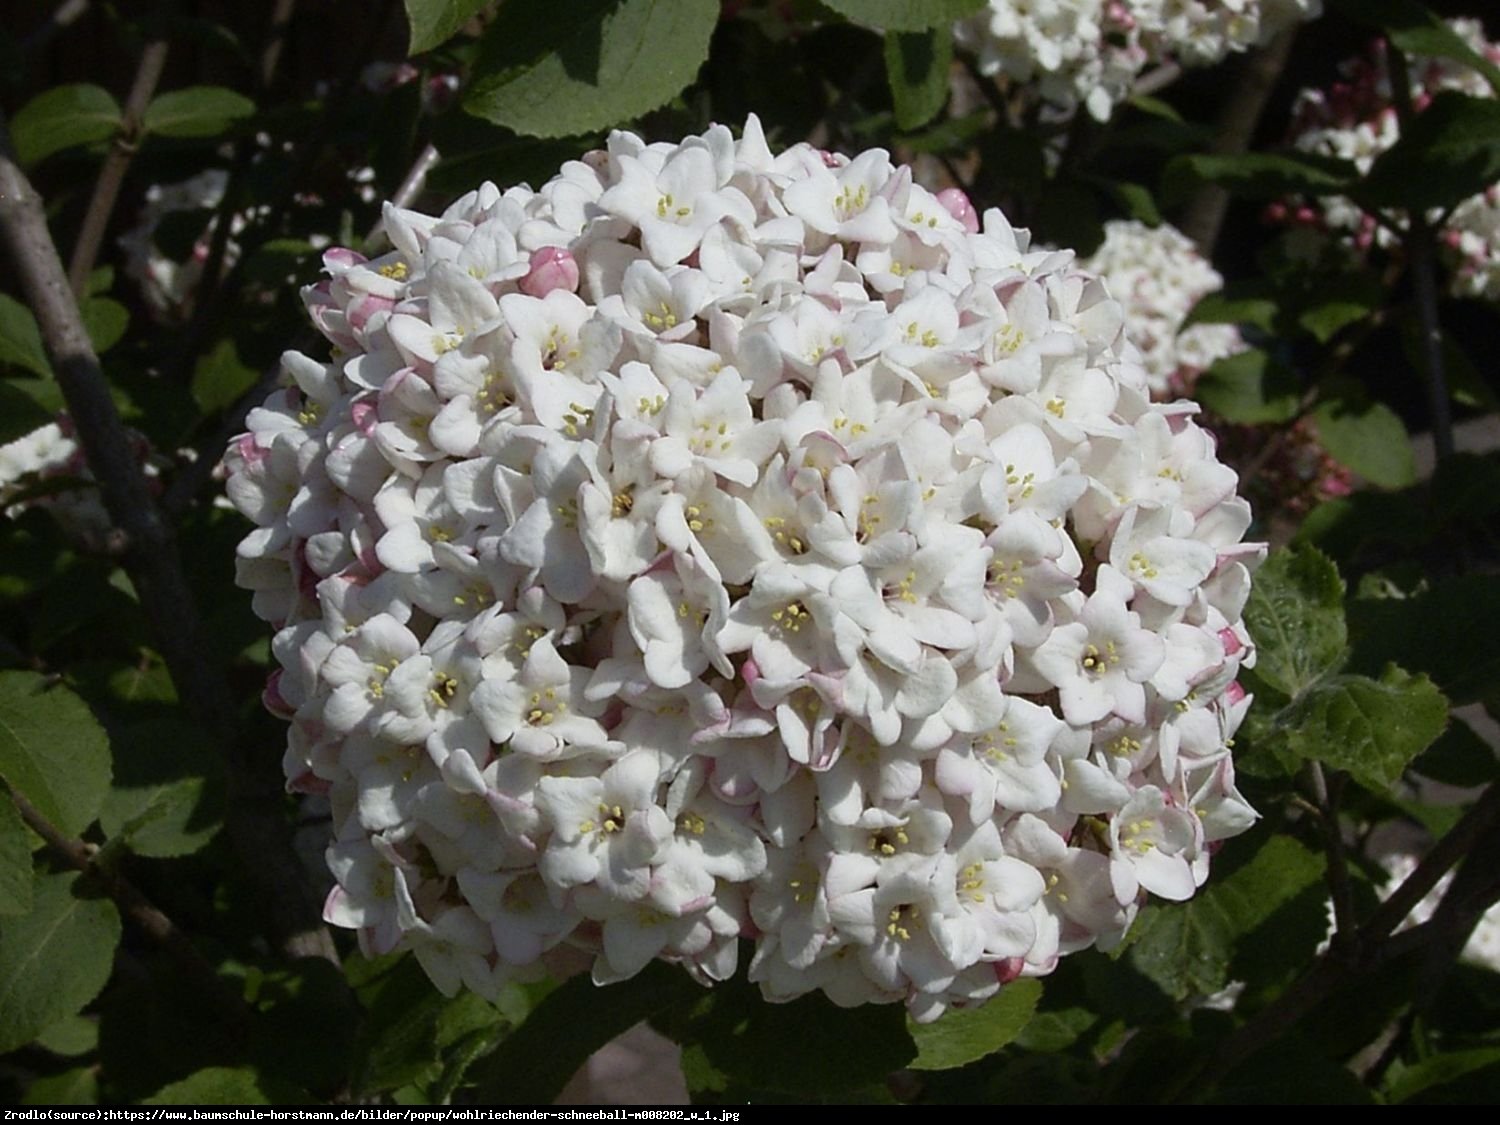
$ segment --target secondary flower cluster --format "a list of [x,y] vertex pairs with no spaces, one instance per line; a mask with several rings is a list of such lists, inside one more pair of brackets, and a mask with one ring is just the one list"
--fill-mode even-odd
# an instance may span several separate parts
[[1192,241],[1168,223],[1153,228],[1135,220],[1113,220],[1106,223],[1104,243],[1081,264],[1085,270],[1100,275],[1113,296],[1122,303],[1130,341],[1139,349],[1151,390],[1157,396],[1190,392],[1196,377],[1218,360],[1243,350],[1245,345],[1235,325],[1204,323],[1182,328],[1191,310],[1204,297],[1222,288],[1223,278],[1199,252]]
[[336,821],[328,920],[357,929],[367,950],[411,947],[439,987],[493,993],[515,977],[588,965],[599,983],[628,977],[659,956],[711,981],[734,972],[740,939],[754,940],[750,975],[774,1001],[820,989],[841,1005],[904,1000],[919,1019],[989,996],[1014,977],[1048,973],[1066,952],[1119,940],[1147,893],[1186,900],[1205,879],[1213,842],[1245,829],[1255,815],[1236,791],[1229,744],[1248,703],[1234,676],[1254,653],[1239,618],[1261,546],[1242,542],[1251,515],[1188,402],[1153,405],[1115,301],[1065,253],[1036,250],[995,209],[979,217],[959,193],[930,194],[878,149],[850,159],[801,145],[773,156],[753,117],[739,142],[722,126],[672,146],[621,133],[539,189],[481,187],[435,217],[387,207],[393,251],[373,260],[335,249],[305,302],[334,351],[329,362],[287,352],[288,386],[255,412],[228,454],[230,499],[258,525],[239,546],[239,578],[276,632],[268,705],[292,720],[285,764],[293,789],[328,792]]
[[[1293,111],[1292,142],[1299,150],[1352,160],[1363,174],[1377,158],[1395,144],[1400,134],[1384,46],[1380,41],[1366,57],[1351,60],[1343,66],[1344,79],[1327,90],[1303,90]],[[1461,203],[1442,226],[1441,237],[1453,295],[1500,300],[1500,186],[1493,186]],[[1346,197],[1331,197],[1299,204],[1273,206],[1273,217],[1332,233],[1351,253],[1362,255],[1373,246],[1392,249],[1399,237]],[[1410,72],[1414,108],[1419,112],[1441,91],[1454,91],[1478,98],[1496,95],[1480,72],[1461,62],[1442,57],[1414,57]],[[1500,44],[1488,42],[1479,20],[1454,19],[1448,25],[1476,52],[1494,62],[1500,62]]]
[[1136,78],[1149,66],[1170,62],[1193,67],[1212,65],[1230,54],[1265,43],[1286,26],[1321,15],[1321,0],[989,0],[989,10],[957,25],[958,42],[978,55],[980,72],[1036,85],[1042,100],[1070,115],[1081,103],[1096,120],[1108,120],[1116,105],[1128,98]]

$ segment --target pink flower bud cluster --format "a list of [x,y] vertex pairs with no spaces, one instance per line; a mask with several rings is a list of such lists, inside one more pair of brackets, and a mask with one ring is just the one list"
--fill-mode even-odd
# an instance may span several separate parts
[[1108,120],[1116,106],[1128,98],[1136,78],[1149,67],[1172,61],[1191,68],[1212,65],[1227,56],[1265,43],[1284,28],[1321,15],[1321,0],[990,0],[988,10],[957,25],[958,43],[977,54],[981,73],[1034,84],[1040,97],[1053,108],[1069,116],[1082,104],[1096,120]]
[[[1345,62],[1343,79],[1326,90],[1303,90],[1294,107],[1292,142],[1299,150],[1353,161],[1362,174],[1401,137],[1383,42],[1377,42],[1367,56]],[[1500,186],[1492,186],[1457,205],[1439,232],[1439,249],[1449,269],[1449,291],[1455,296],[1500,300]],[[1395,250],[1400,238],[1347,197],[1328,197],[1321,200],[1275,204],[1267,211],[1271,220],[1331,235],[1354,256],[1363,256],[1374,247]],[[1476,69],[1453,59],[1416,56],[1411,60],[1410,75],[1414,109],[1420,113],[1440,91],[1454,91],[1476,97],[1494,97],[1494,90]],[[1500,62],[1500,43],[1489,42],[1478,19],[1453,19],[1448,25],[1476,52],[1493,62]],[[1434,211],[1433,222],[1443,217]]]
[[1115,300],[1065,252],[1037,250],[994,209],[979,216],[960,194],[932,195],[879,149],[849,159],[801,145],[773,155],[753,117],[738,142],[724,126],[670,145],[620,133],[539,189],[481,187],[436,217],[387,207],[391,251],[375,259],[336,249],[304,298],[332,356],[285,355],[288,386],[255,412],[228,454],[230,499],[257,525],[238,548],[239,579],[276,631],[267,705],[291,721],[285,765],[293,789],[328,793],[334,817],[328,920],[357,929],[366,950],[413,949],[439,988],[493,994],[509,980],[588,966],[599,983],[623,979],[661,957],[710,982],[734,973],[741,939],[754,942],[749,974],[773,1001],[821,990],[840,1005],[903,1001],[920,1020],[991,995],[1016,976],[1047,974],[1068,951],[1118,943],[1147,894],[1186,900],[1205,879],[1214,842],[1247,828],[1255,815],[1236,790],[1229,744],[1249,702],[1234,677],[1255,655],[1240,617],[1261,545],[1242,542],[1251,514],[1189,403],[1153,404]]

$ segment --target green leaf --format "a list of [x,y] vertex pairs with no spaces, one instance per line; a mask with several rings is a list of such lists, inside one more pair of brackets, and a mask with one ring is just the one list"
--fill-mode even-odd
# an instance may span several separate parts
[[1454,714],[1442,736],[1413,763],[1414,769],[1425,777],[1449,785],[1461,787],[1481,786],[1495,779],[1495,751],[1465,722]]
[[47,1050],[64,1057],[74,1057],[87,1054],[97,1049],[99,1038],[97,1020],[74,1013],[49,1027],[37,1037],[36,1043]]
[[28,913],[32,906],[32,889],[33,873],[31,837],[15,805],[6,794],[0,793],[0,916]]
[[215,86],[196,86],[168,92],[153,98],[143,114],[142,127],[144,132],[179,138],[211,137],[223,133],[237,120],[252,115],[256,108],[251,100],[228,88]]
[[182,1080],[169,1084],[140,1102],[146,1105],[266,1105],[305,1102],[305,1094],[247,1067],[209,1067],[197,1071]]
[[1218,360],[1201,375],[1195,387],[1195,395],[1204,406],[1228,421],[1246,424],[1272,424],[1290,421],[1297,414],[1302,396],[1301,386],[1295,372],[1260,349],[1252,349]]
[[12,671],[0,673],[0,775],[66,835],[78,835],[94,820],[110,783],[111,765],[108,738],[87,706],[67,688],[47,685],[46,678],[35,673]]
[[1255,326],[1269,333],[1274,331],[1279,306],[1275,291],[1265,282],[1254,280],[1243,282],[1232,282],[1223,289],[1206,295],[1198,301],[1183,323],[1183,329],[1198,323],[1225,323]]
[[1231,872],[1216,871],[1205,887],[1188,902],[1177,904],[1152,903],[1142,910],[1130,934],[1129,956],[1135,967],[1175,1000],[1217,992],[1229,982],[1228,970],[1238,946],[1274,918],[1278,911],[1321,877],[1325,860],[1289,836],[1271,836],[1238,869]]
[[[685,1030],[671,1029],[680,1042],[700,1042],[706,1061],[731,1080],[729,1087],[823,1099],[839,1095],[855,1096],[864,1087],[883,1082],[887,1074],[910,1063],[917,1051],[906,1028],[906,1015],[898,1005],[867,1006],[855,1009],[839,1008],[819,992],[785,1003],[768,1003],[742,973],[718,985],[694,1007]],[[809,1052],[805,1035],[808,1028],[818,1028],[819,1049]],[[525,1038],[525,1024],[518,1034]]]
[[1325,343],[1344,327],[1362,320],[1384,304],[1387,296],[1384,288],[1376,278],[1364,273],[1349,273],[1319,287],[1315,303],[1302,311],[1298,317],[1298,324],[1312,334],[1319,343]]
[[853,22],[889,31],[917,31],[943,26],[981,11],[986,7],[986,0],[823,0],[824,5]]
[[421,54],[443,44],[460,30],[465,23],[489,4],[489,0],[405,0],[405,8],[410,26],[409,55]]
[[[1437,1093],[1445,1086],[1477,1073],[1488,1071],[1493,1086],[1495,1077],[1500,1076],[1500,1047],[1491,1046],[1437,1054],[1396,1070],[1387,1090],[1388,1101],[1392,1104],[1401,1104],[1417,1098],[1430,1089]],[[1447,1099],[1422,1097],[1418,1104]]]
[[1334,5],[1344,17],[1361,24],[1380,29],[1396,48],[1411,54],[1447,58],[1468,65],[1483,75],[1500,95],[1500,68],[1478,53],[1432,10],[1415,0],[1334,0]]
[[1041,982],[1030,978],[1017,980],[1003,987],[997,996],[971,1008],[951,1009],[935,1022],[921,1025],[909,1019],[907,1029],[918,1049],[917,1058],[908,1065],[914,1070],[944,1070],[959,1067],[990,1055],[1015,1040],[1025,1028],[1034,1014],[1042,992]]
[[1447,209],[1484,190],[1500,179],[1500,100],[1474,97],[1453,91],[1442,91],[1407,126],[1396,143],[1377,158],[1353,198],[1368,208],[1398,208],[1414,212],[1437,208]]
[[948,25],[921,32],[890,32],[885,36],[884,51],[887,76],[892,95],[897,125],[901,130],[913,130],[932,120],[942,109],[948,98],[950,65],[952,61],[952,33]]
[[96,355],[102,355],[115,345],[123,336],[129,324],[129,312],[122,303],[106,297],[89,297],[80,304],[80,314]]
[[1349,623],[1353,647],[1353,670],[1373,675],[1395,661],[1412,670],[1427,673],[1457,705],[1481,700],[1500,680],[1500,651],[1486,641],[1500,628],[1500,591],[1491,575],[1474,575],[1445,580],[1405,598],[1355,599],[1349,605]]
[[1127,181],[1106,180],[1105,185],[1123,209],[1127,217],[1154,227],[1159,226],[1164,220],[1150,190],[1143,185]]
[[1287,743],[1301,757],[1347,771],[1369,789],[1382,792],[1400,778],[1406,766],[1441,735],[1448,720],[1448,702],[1426,675],[1412,675],[1391,664],[1378,681],[1365,676],[1340,676],[1315,687],[1293,704],[1284,724]]
[[109,977],[121,931],[119,914],[108,898],[80,898],[74,894],[81,877],[75,874],[39,875],[33,886],[33,910],[24,916],[0,919],[0,1055],[25,1045],[60,1020],[79,1011],[99,993]]
[[471,90],[464,103],[469,112],[528,136],[551,137],[589,133],[632,119],[664,104],[693,80],[708,55],[709,41],[720,13],[717,0],[574,0],[563,22],[553,0],[507,0],[484,35]]
[[1257,646],[1256,676],[1291,698],[1298,695],[1343,663],[1347,636],[1343,607],[1344,585],[1333,562],[1313,547],[1279,549],[1257,572],[1243,618]]
[[1175,157],[1166,168],[1165,178],[1173,187],[1173,196],[1184,196],[1192,185],[1205,182],[1217,184],[1238,197],[1252,199],[1277,199],[1296,193],[1310,195],[1345,194],[1358,177],[1356,166],[1349,161],[1303,153],[1280,153],[1251,152],[1233,155],[1192,154]]
[[122,113],[116,100],[102,87],[86,84],[57,86],[37,96],[18,111],[11,120],[12,141],[21,164],[28,167],[63,149],[105,140],[113,136],[120,125]]
[[54,414],[40,406],[33,397],[15,385],[15,380],[0,380],[0,444],[11,442],[54,420]]
[[500,1050],[470,1069],[469,1078],[477,1084],[476,1100],[480,1103],[546,1105],[555,1099],[571,1077],[595,1050],[643,1019],[702,995],[701,989],[681,969],[656,961],[628,980],[602,988],[595,985],[587,973],[574,976],[546,996]]
[[134,853],[158,859],[188,855],[203,848],[217,833],[221,825],[224,802],[223,778],[216,752],[196,727],[176,716],[135,723],[121,730],[114,739],[115,777],[100,814],[101,825],[108,837],[125,842]]
[[[1442,360],[1452,399],[1461,405],[1479,408],[1486,411],[1500,411],[1500,398],[1484,376],[1478,370],[1461,344],[1448,331],[1441,331]],[[1422,372],[1426,368],[1425,338],[1420,316],[1413,310],[1399,319],[1403,352],[1408,363],[1414,371]]]
[[196,362],[191,384],[191,392],[200,409],[207,413],[220,411],[232,405],[259,380],[259,373],[240,359],[235,341],[226,336]]
[[1389,488],[1403,488],[1416,481],[1415,455],[1404,425],[1399,416],[1387,406],[1369,399],[1357,387],[1351,389],[1319,404],[1312,413],[1320,442],[1326,451],[1338,461],[1373,484]]
[[0,363],[18,366],[44,379],[51,379],[52,372],[43,347],[38,326],[29,308],[5,294],[0,294]]
[[354,1047],[355,1060],[350,1079],[352,1089],[358,1096],[379,1093],[438,1076],[439,1058],[436,1041],[438,1022],[445,1002],[422,971],[414,957],[407,956],[395,963],[369,990],[367,1015],[362,1023]]
[[81,1066],[53,1075],[38,1078],[28,1088],[20,1103],[24,1105],[94,1105],[98,1103],[98,1068],[94,1066]]

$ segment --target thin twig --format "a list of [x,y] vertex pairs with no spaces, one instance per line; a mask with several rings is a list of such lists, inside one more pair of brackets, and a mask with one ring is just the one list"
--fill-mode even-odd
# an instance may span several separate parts
[[219,1011],[231,1022],[242,1023],[250,1016],[241,996],[226,983],[174,922],[125,877],[96,863],[99,850],[79,839],[69,837],[54,825],[20,793],[12,789],[9,795],[26,824],[72,867],[95,878],[137,929],[172,958],[194,986],[217,998]]
[[[1269,45],[1246,58],[1240,78],[1221,113],[1211,152],[1220,155],[1240,154],[1248,150],[1265,107],[1289,58],[1296,31],[1293,26],[1278,34]],[[1197,191],[1179,225],[1182,232],[1196,243],[1205,257],[1211,258],[1229,206],[1229,193],[1218,184],[1206,184]]]
[[1131,90],[1132,96],[1152,96],[1174,83],[1181,77],[1183,70],[1182,65],[1174,61],[1169,61],[1157,66],[1137,79]]
[[[1411,270],[1420,324],[1422,372],[1427,390],[1435,458],[1440,463],[1454,454],[1453,426],[1443,351],[1443,338],[1438,309],[1436,260],[1434,251],[1435,231],[1420,208],[1408,211],[1406,229],[1402,236]],[[1415,115],[1409,70],[1404,53],[1392,44],[1386,44],[1393,99],[1401,132],[1406,132]]]
[[90,0],[63,0],[43,24],[31,32],[21,44],[22,54],[29,55],[40,50],[64,29],[82,16],[90,5]]
[[185,578],[172,533],[156,506],[87,335],[46,221],[42,202],[17,163],[4,115],[0,115],[0,239],[10,256],[13,273],[37,321],[41,339],[109,514],[125,539],[124,564],[181,700],[226,753],[229,783],[228,833],[250,878],[259,884],[269,928],[290,956],[318,955],[337,960],[315,893],[307,883],[278,809],[240,739],[235,705],[221,668],[206,655],[213,652]]
[[68,274],[70,285],[75,296],[82,297],[97,258],[125,176],[138,148],[142,120],[162,74],[169,46],[167,39],[163,36],[149,42],[142,53],[122,115],[120,125],[99,174],[73,251]]
[[264,91],[269,90],[273,84],[281,55],[287,36],[296,0],[278,0],[272,15],[267,40],[262,51],[259,72],[260,87]]
[[1330,784],[1320,762],[1312,761],[1307,764],[1307,773],[1319,812],[1319,819],[1324,839],[1324,848],[1327,858],[1327,878],[1335,916],[1334,942],[1346,945],[1354,940],[1356,921],[1352,891],[1340,820],[1339,802],[1346,775],[1336,772]]
[[[421,151],[389,202],[397,208],[408,208],[424,188],[427,176],[440,159],[440,154],[434,145],[429,143]],[[384,219],[383,214],[366,234],[365,243],[370,245],[384,230]]]

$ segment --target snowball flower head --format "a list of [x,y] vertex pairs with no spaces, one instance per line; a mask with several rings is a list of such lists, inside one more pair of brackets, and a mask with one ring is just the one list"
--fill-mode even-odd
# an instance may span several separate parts
[[1048,974],[1065,952],[1118,943],[1147,895],[1188,898],[1207,875],[1211,845],[1255,818],[1235,786],[1229,743],[1247,704],[1234,676],[1255,654],[1239,620],[1260,546],[1242,542],[1250,514],[1190,404],[1153,405],[1116,301],[1065,252],[1038,250],[995,209],[980,215],[957,193],[930,194],[878,149],[851,159],[800,145],[773,155],[753,117],[738,140],[723,126],[670,146],[619,133],[539,189],[482,186],[435,216],[387,207],[390,251],[376,258],[334,249],[305,302],[332,347],[326,360],[288,352],[285,383],[229,448],[229,497],[256,525],[239,548],[240,579],[276,632],[266,704],[291,721],[285,765],[292,789],[328,793],[335,818],[328,920],[357,929],[366,950],[413,949],[438,987],[492,995],[508,981],[585,965],[605,984],[665,958],[707,983],[734,973],[742,939],[754,945],[748,972],[772,1001],[820,990],[840,1005],[903,1001],[919,1020],[992,995],[1017,976]]

